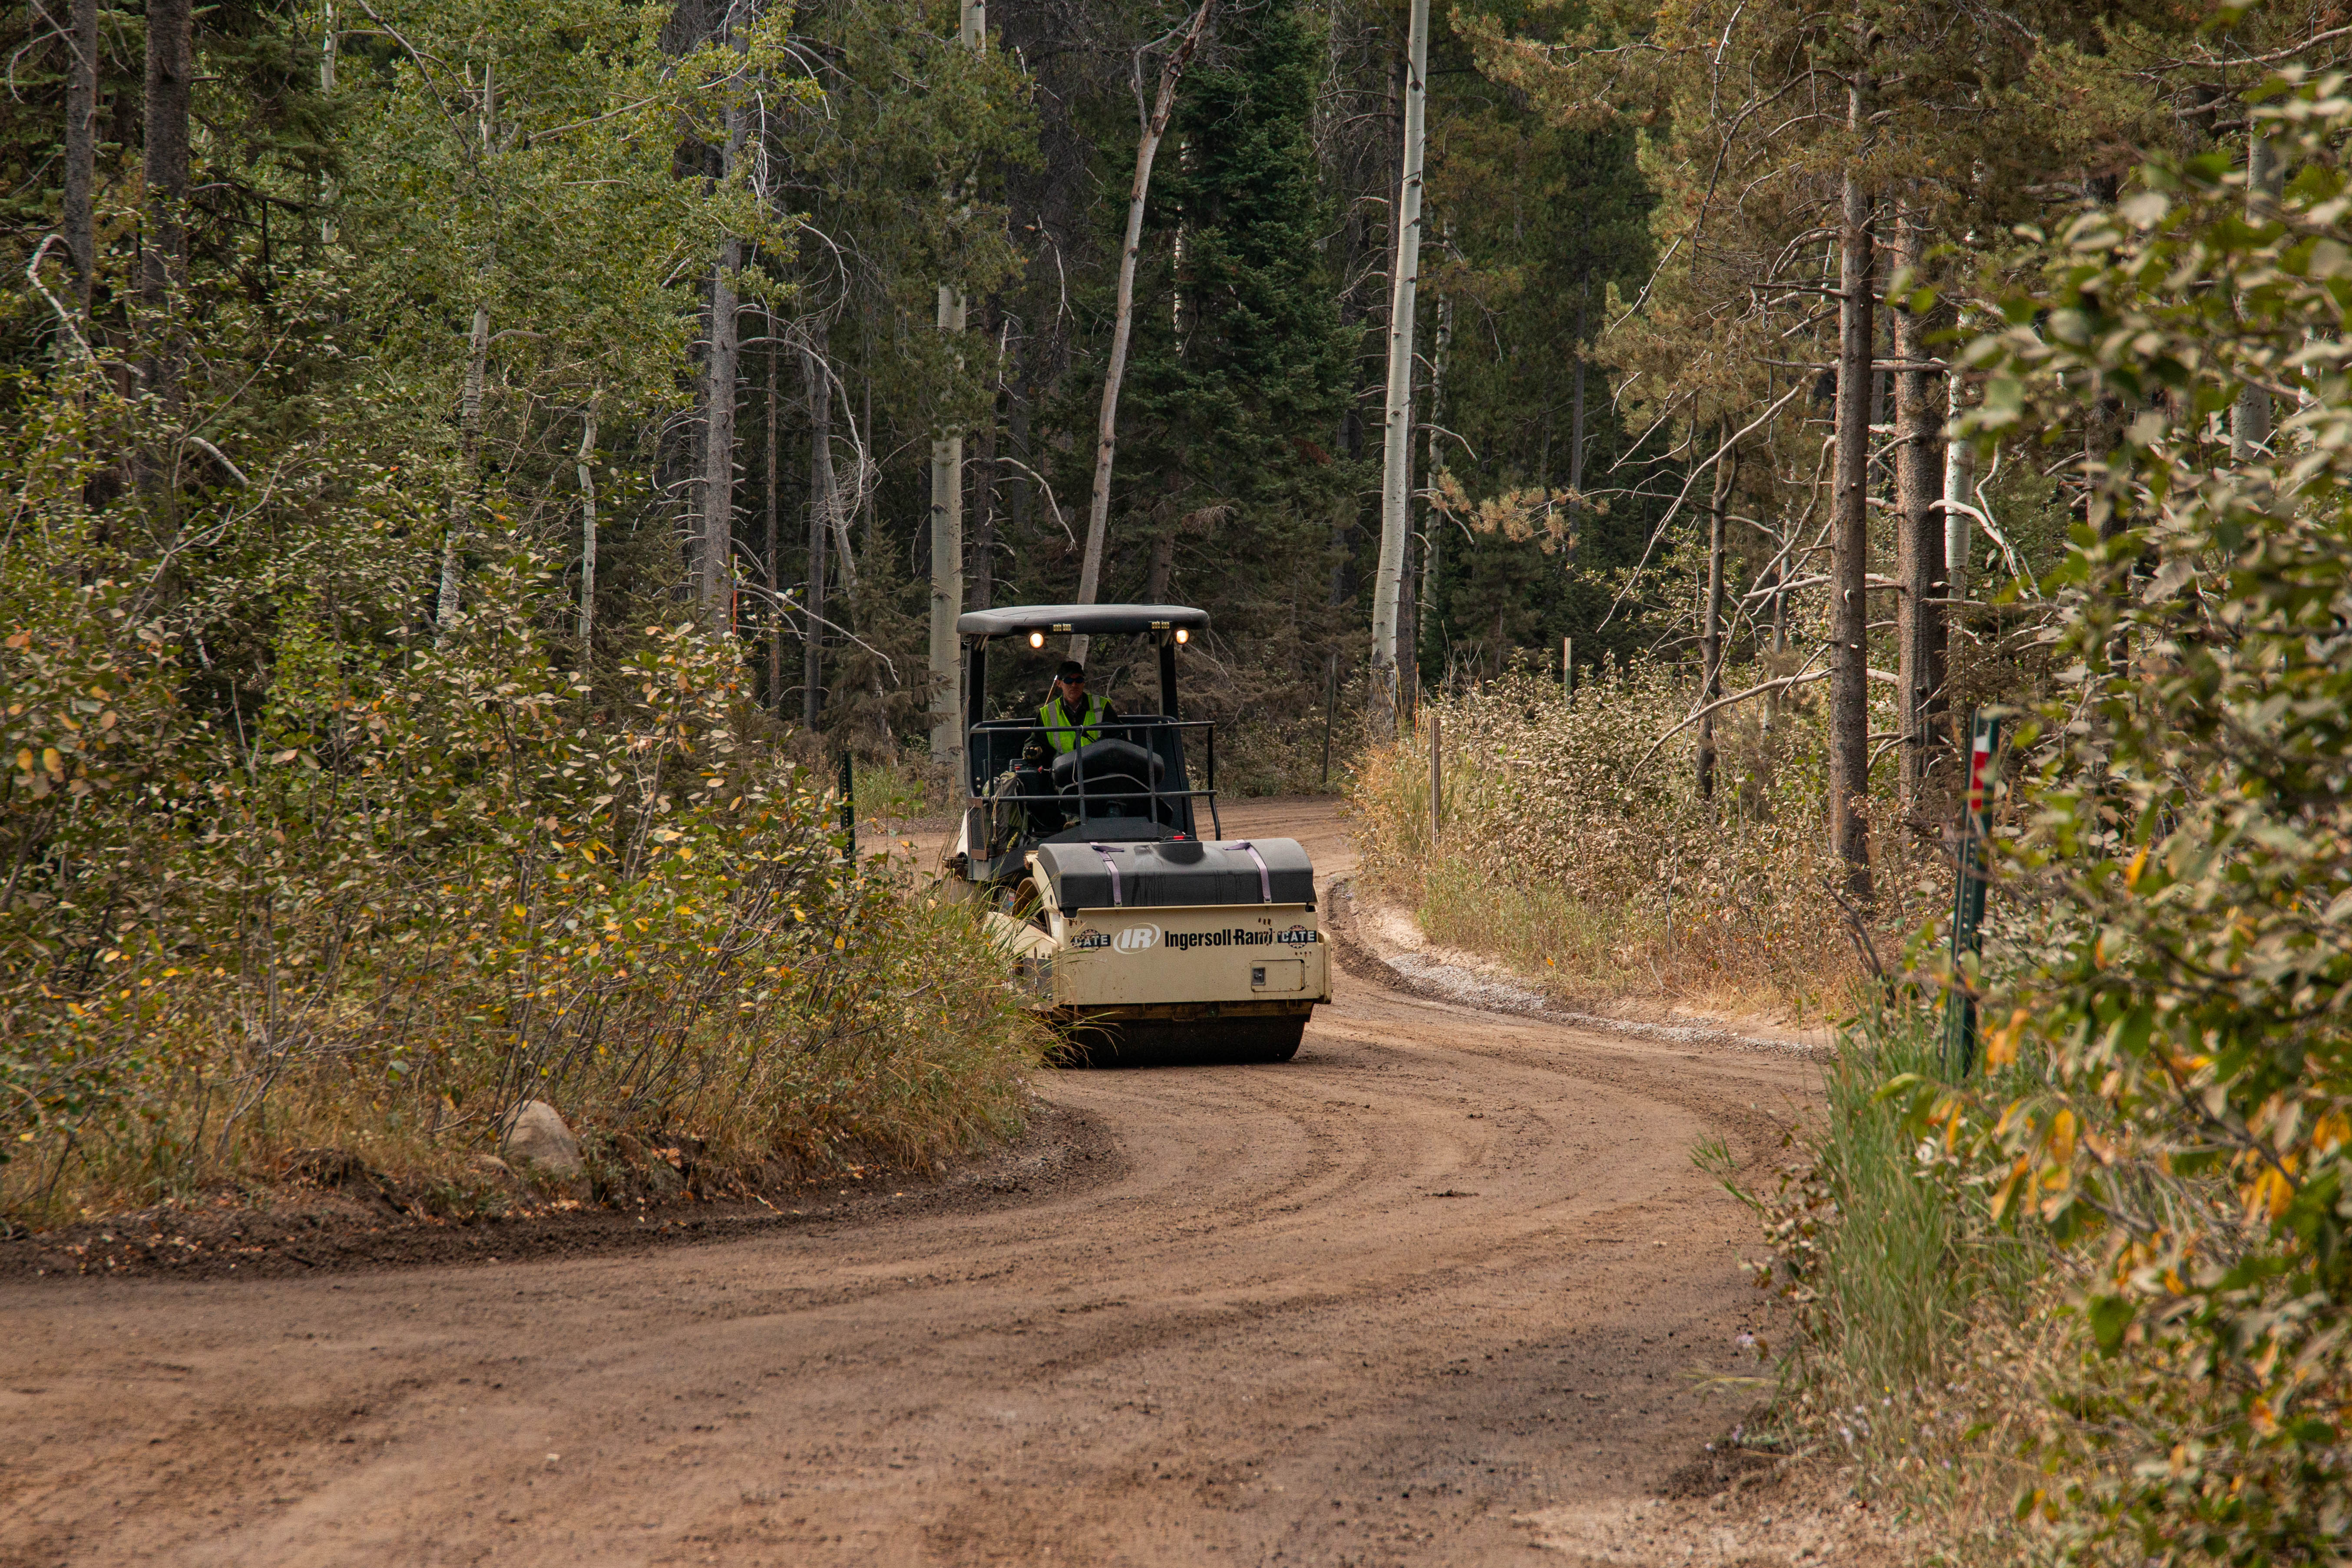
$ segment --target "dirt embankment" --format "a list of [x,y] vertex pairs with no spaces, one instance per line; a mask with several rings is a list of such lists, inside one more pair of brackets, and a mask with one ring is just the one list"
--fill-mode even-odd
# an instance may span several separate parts
[[[0,1388],[0,1562],[320,1563],[1441,1563],[1523,1560],[1531,1545],[1591,1563],[1888,1561],[1878,1522],[1801,1472],[1718,1446],[1754,1400],[1752,1341],[1780,1327],[1739,1266],[1754,1244],[1745,1211],[1689,1163],[1695,1143],[1718,1137],[1749,1164],[1770,1159],[1813,1070],[1787,1055],[1645,1039],[1399,994],[1351,975],[1287,1066],[1049,1076],[1039,1144],[958,1197],[876,1194],[701,1232],[728,1244],[659,1247],[628,1237],[417,1268],[294,1267],[289,1279],[21,1279],[0,1286],[10,1336]],[[1337,819],[1230,812],[1227,830],[1266,835],[1297,823],[1328,869],[1349,869]]]

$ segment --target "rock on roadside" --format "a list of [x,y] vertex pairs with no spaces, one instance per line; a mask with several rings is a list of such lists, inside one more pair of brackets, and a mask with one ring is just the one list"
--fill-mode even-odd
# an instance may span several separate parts
[[544,1100],[530,1100],[520,1104],[508,1119],[500,1146],[506,1160],[517,1166],[534,1166],[546,1174],[567,1179],[580,1175],[583,1170],[578,1141],[556,1110]]

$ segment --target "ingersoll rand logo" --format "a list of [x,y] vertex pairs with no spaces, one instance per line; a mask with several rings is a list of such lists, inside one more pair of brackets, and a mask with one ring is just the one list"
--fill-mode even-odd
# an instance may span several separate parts
[[1157,945],[1160,934],[1159,928],[1153,925],[1145,924],[1125,928],[1118,931],[1113,939],[1113,945],[1119,952],[1131,953],[1142,952]]

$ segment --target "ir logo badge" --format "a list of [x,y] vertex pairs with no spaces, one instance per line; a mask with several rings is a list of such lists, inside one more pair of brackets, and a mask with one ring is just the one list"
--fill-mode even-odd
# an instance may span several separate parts
[[1113,944],[1118,952],[1130,953],[1145,951],[1157,944],[1160,935],[1159,928],[1153,925],[1144,924],[1122,929],[1114,938]]

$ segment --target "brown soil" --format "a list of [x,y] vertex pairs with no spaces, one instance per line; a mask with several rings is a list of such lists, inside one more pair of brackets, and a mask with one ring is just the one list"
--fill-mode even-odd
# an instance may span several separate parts
[[[1520,1560],[1533,1547],[1577,1563],[1887,1561],[1885,1533],[1826,1477],[1707,1445],[1756,1397],[1739,1335],[1781,1336],[1738,1264],[1753,1226],[1688,1156],[1707,1137],[1750,1163],[1768,1160],[1818,1069],[1774,1054],[1664,1044],[1402,995],[1354,970],[1286,1066],[1049,1075],[1033,1142],[930,1188],[896,1187],[780,1214],[700,1204],[670,1215],[562,1214],[488,1226],[371,1226],[363,1196],[322,1197],[331,1255],[278,1237],[232,1274],[216,1248],[210,1278],[16,1277],[0,1285],[0,1563],[440,1563],[480,1561],[773,1563],[1436,1563]],[[1229,810],[1228,833],[1296,832],[1332,874],[1352,860],[1329,802]]]
[[774,1184],[755,1194],[702,1202],[685,1198],[601,1207],[509,1180],[488,1184],[498,1207],[457,1217],[435,1216],[423,1195],[353,1162],[352,1178],[323,1191],[316,1181],[292,1181],[265,1188],[223,1187],[208,1196],[0,1241],[0,1281],[72,1276],[264,1279],[458,1262],[520,1262],[685,1243],[733,1241],[771,1231],[868,1219],[970,1211],[1033,1200],[1073,1184],[1094,1184],[1116,1175],[1118,1154],[1112,1136],[1080,1110],[1042,1100],[1033,1106],[1024,1138],[936,1175],[871,1167],[827,1180]]

